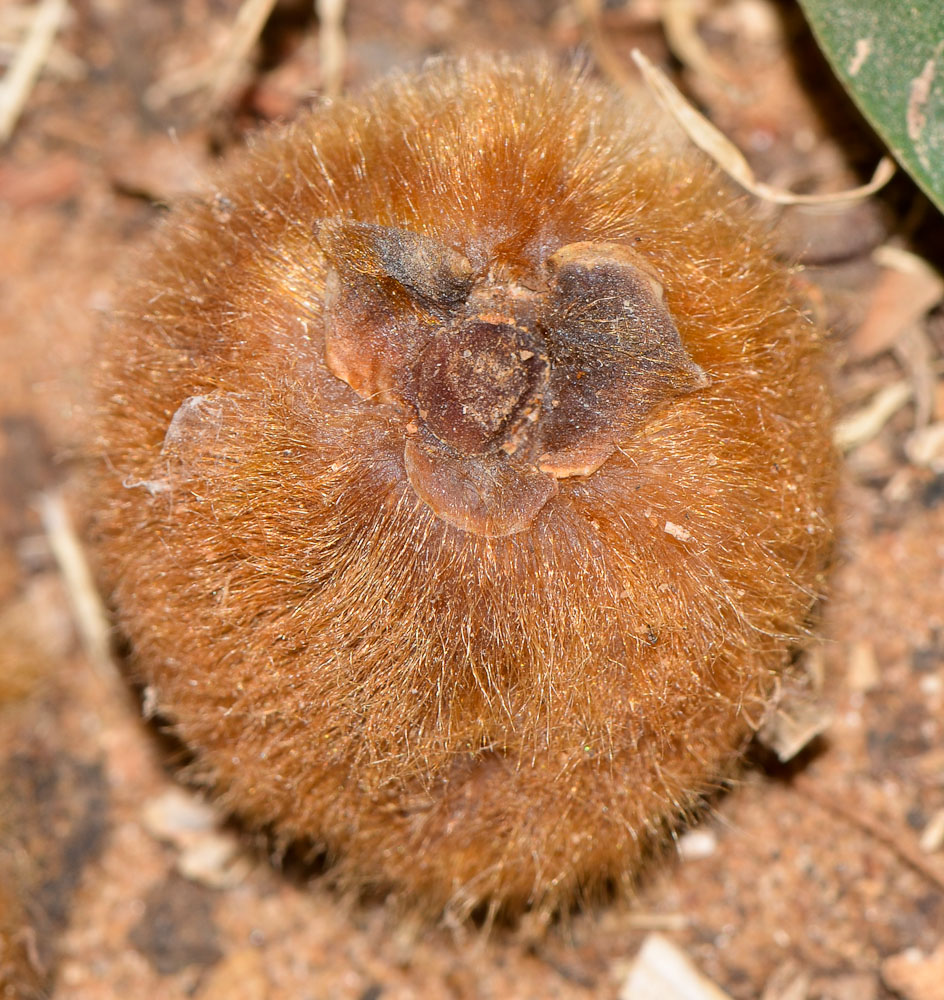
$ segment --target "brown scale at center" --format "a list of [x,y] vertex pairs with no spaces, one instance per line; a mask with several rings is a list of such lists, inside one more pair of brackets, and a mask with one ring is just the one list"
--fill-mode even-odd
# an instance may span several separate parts
[[404,464],[411,487],[439,518],[477,535],[505,536],[526,528],[558,489],[559,479],[591,475],[610,457],[619,442],[661,402],[708,385],[706,374],[690,358],[663,298],[661,283],[646,261],[623,243],[569,243],[545,258],[540,273],[516,279],[477,273],[461,252],[419,233],[345,220],[325,220],[316,227],[316,238],[329,263],[325,295],[325,364],[368,404],[394,405],[403,412],[405,431]]
[[487,321],[479,318],[445,329],[424,347],[412,374],[417,409],[426,426],[441,442],[464,454],[478,454],[501,446],[509,455],[517,449],[508,438],[538,403],[548,372],[548,360],[539,354],[540,346],[532,335],[507,323]]

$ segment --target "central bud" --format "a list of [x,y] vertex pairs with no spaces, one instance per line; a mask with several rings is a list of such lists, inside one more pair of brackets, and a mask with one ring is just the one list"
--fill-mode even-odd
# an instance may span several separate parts
[[[421,351],[413,369],[416,404],[421,419],[437,438],[461,453],[481,454],[502,443],[539,403],[536,396],[548,363],[536,352],[533,340],[525,331],[503,322],[491,322],[479,317],[446,328],[437,333]],[[514,450],[514,444],[505,440],[504,450]]]

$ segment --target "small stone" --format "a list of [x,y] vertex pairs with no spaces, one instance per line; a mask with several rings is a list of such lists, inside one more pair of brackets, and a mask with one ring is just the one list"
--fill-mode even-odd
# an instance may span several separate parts
[[698,971],[687,956],[670,940],[653,932],[645,940],[619,993],[619,1000],[699,1000],[731,1000],[728,995]]
[[919,845],[922,851],[929,854],[939,851],[944,845],[944,809],[940,809],[932,815],[921,834]]
[[687,529],[682,526],[667,520],[664,527],[664,531],[680,541],[687,542],[692,541],[692,535]]
[[847,675],[847,681],[851,690],[864,693],[875,689],[880,683],[880,672],[872,644],[866,641],[855,642],[849,652]]
[[881,976],[886,986],[906,1000],[944,1000],[944,941],[942,941],[931,955],[925,955],[920,949],[910,948],[885,960],[881,966]]
[[682,835],[677,842],[677,849],[680,857],[685,861],[691,861],[705,859],[715,854],[718,846],[717,837],[714,831],[706,829],[693,829]]

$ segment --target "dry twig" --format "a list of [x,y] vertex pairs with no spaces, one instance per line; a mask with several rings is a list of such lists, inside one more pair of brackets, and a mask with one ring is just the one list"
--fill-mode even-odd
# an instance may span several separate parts
[[865,406],[836,424],[833,437],[836,447],[845,452],[851,451],[876,437],[891,417],[913,398],[913,387],[904,379],[889,384],[880,389]]
[[251,50],[257,41],[275,4],[275,0],[244,0],[239,10],[226,46],[215,61],[212,84],[206,105],[210,111],[217,109],[223,102],[235,85]]
[[5,143],[12,134],[24,106],[44,65],[67,9],[67,0],[39,0],[25,38],[0,84],[0,143]]
[[328,97],[336,97],[341,93],[343,85],[343,77],[346,55],[346,40],[343,28],[343,19],[347,0],[316,0],[316,8],[320,24],[319,39],[319,47],[322,70],[322,80],[324,92]]
[[894,162],[887,156],[881,159],[869,184],[845,191],[821,194],[800,194],[777,188],[757,179],[742,152],[721,132],[692,106],[662,72],[636,48],[631,54],[645,81],[656,98],[675,119],[693,142],[713,159],[723,171],[748,191],[761,199],[778,204],[822,205],[859,200],[873,194],[883,186],[895,172]]
[[98,675],[110,685],[119,683],[119,675],[111,655],[110,634],[107,615],[80,542],[69,519],[63,500],[58,494],[47,493],[40,497],[39,506],[42,522],[52,551],[66,586],[78,630],[90,662]]
[[617,84],[628,89],[634,89],[635,82],[622,63],[615,55],[605,39],[600,21],[601,0],[574,0],[579,15],[583,22],[584,30],[596,60],[606,74]]
[[719,64],[711,55],[698,33],[694,6],[690,0],[665,0],[662,10],[662,23],[669,48],[682,64],[701,76],[709,79],[724,89],[732,89],[733,82],[723,65]]
[[[860,200],[873,194],[884,186],[894,174],[896,169],[892,159],[886,155],[880,160],[869,183],[846,191],[820,194],[799,194],[778,188],[757,179],[744,155],[727,137],[692,106],[662,72],[638,49],[633,49],[631,55],[648,87],[659,102],[676,120],[692,141],[707,154],[735,181],[756,197],[776,204],[789,205],[799,204],[812,205],[836,204]],[[635,85],[607,42],[600,25],[600,0],[576,0],[594,56],[606,74],[623,87],[631,90]],[[664,23],[671,44],[686,46],[686,38],[684,4],[671,3],[666,7],[667,19]],[[703,49],[688,52],[687,56],[697,67],[710,57]],[[710,72],[715,78],[719,75],[712,62]]]
[[221,51],[208,61],[161,79],[149,88],[145,95],[145,103],[152,109],[161,109],[178,97],[208,88],[208,93],[203,104],[204,113],[209,114],[218,109],[235,87],[250,52],[257,41],[275,5],[276,0],[243,0],[232,28]]

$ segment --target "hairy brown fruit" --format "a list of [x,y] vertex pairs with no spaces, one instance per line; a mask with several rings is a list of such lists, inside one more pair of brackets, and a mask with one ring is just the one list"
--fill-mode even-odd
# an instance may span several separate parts
[[833,465],[818,333],[792,303],[791,279],[712,171],[659,136],[648,105],[632,106],[575,73],[556,75],[543,64],[478,60],[385,81],[361,98],[336,103],[261,141],[221,177],[217,196],[172,214],[103,352],[97,537],[102,573],[141,678],[196,754],[197,773],[248,820],[324,844],[353,883],[397,886],[431,906],[554,906],[610,880],[632,876],[645,850],[727,774],[772,688],[817,593],[829,544]]

